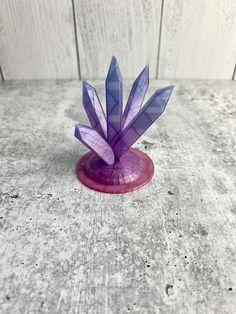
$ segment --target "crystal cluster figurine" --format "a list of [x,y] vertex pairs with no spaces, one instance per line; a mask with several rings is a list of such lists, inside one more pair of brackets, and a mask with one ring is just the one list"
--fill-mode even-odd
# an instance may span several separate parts
[[95,89],[85,81],[83,83],[83,105],[91,125],[90,127],[78,123],[75,128],[75,137],[91,150],[83,156],[77,164],[76,171],[78,177],[82,183],[95,190],[108,193],[125,193],[139,188],[149,182],[153,175],[154,167],[152,160],[144,153],[131,147],[140,137],[164,111],[174,86],[169,86],[156,91],[146,103],[142,106],[149,83],[149,79],[148,66],[146,66],[134,82],[128,99],[127,104],[123,111],[123,79],[116,58],[112,57],[106,80],[106,114],[104,111]]

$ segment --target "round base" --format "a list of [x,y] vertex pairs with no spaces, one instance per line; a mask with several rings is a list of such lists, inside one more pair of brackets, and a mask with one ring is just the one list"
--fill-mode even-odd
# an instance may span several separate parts
[[101,192],[115,194],[127,193],[128,192],[133,191],[147,184],[152,178],[154,171],[154,166],[152,161],[148,155],[136,149],[131,148],[126,154],[122,156],[120,160],[116,162],[112,165],[108,165],[100,159],[93,153],[89,152],[82,156],[76,167],[76,172],[77,176],[82,183],[92,189]]

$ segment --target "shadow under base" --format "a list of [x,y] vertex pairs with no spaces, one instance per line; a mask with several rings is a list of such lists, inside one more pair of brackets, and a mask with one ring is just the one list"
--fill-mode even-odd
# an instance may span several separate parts
[[143,186],[149,182],[153,176],[154,170],[154,164],[148,155],[136,149],[130,148],[126,154],[122,156],[120,160],[116,162],[112,165],[108,165],[93,153],[89,152],[82,156],[76,167],[76,175],[83,184],[92,189],[100,192],[114,194],[120,194],[133,191]]

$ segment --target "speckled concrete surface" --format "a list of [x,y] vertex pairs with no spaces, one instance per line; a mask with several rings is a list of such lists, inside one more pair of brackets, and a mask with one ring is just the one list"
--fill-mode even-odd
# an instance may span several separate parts
[[[81,104],[81,83],[75,81],[25,82],[0,83],[0,142],[1,146],[0,171],[0,202],[1,206],[0,221],[0,313],[8,313],[149,313],[235,313],[236,305],[236,166],[236,82],[208,81],[174,82],[176,87],[166,112],[160,119],[142,138],[135,146],[149,153],[155,163],[155,175],[151,183],[141,190],[124,195],[107,195],[92,191],[81,185],[74,175],[75,163],[86,150],[72,135],[75,122],[87,123]],[[149,91],[149,95],[157,88],[170,82],[152,82]],[[104,104],[103,82],[95,84]]]

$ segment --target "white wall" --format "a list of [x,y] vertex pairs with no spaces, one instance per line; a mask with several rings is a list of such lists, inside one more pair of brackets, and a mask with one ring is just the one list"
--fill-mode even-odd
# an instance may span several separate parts
[[202,78],[231,79],[235,68],[236,60],[236,0],[0,0],[0,64],[4,80],[21,79],[82,78],[93,79],[104,78],[112,55],[117,56],[124,78],[134,78],[147,62],[150,66],[150,78]]

